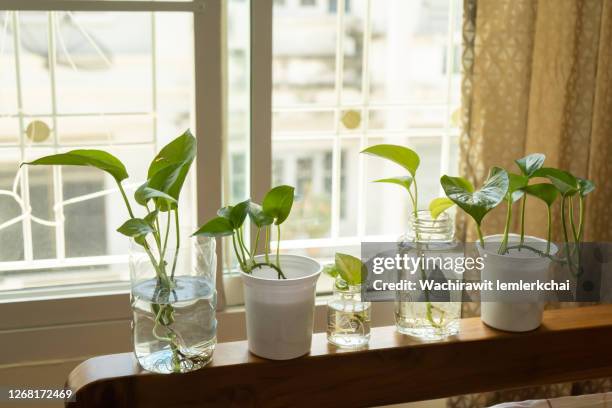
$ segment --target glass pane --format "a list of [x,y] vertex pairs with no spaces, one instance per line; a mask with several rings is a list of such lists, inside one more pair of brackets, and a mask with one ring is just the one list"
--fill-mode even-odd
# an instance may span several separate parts
[[372,37],[369,56],[371,101],[423,103],[427,101],[444,102],[447,96],[448,85],[445,72],[446,52],[448,41],[449,0],[378,0],[372,2]]
[[[94,148],[109,151],[124,163],[130,176],[123,184],[130,200],[135,189],[145,180],[149,163],[158,149],[192,125],[193,74],[192,13],[12,12],[0,15],[0,82],[19,85],[23,100],[23,111],[4,112],[18,105],[17,93],[0,91],[0,261],[13,261],[0,265],[0,290],[80,283],[93,283],[127,278],[126,256],[130,242],[115,230],[129,216],[113,178],[98,169],[83,167],[25,167],[18,173],[18,163],[46,155],[81,148]],[[194,203],[194,170],[181,193],[182,225],[192,231]],[[10,70],[18,53],[20,58],[18,75]],[[144,209],[133,204],[135,216],[144,216]],[[10,24],[18,20],[18,31]]]
[[319,238],[329,237],[331,228],[331,174],[332,140],[320,140],[278,141],[273,140],[273,185],[288,184],[296,187],[296,196],[292,212],[290,216],[283,226],[283,240]]
[[54,51],[56,56],[56,81],[58,110],[62,112],[100,113],[105,112],[149,112],[152,108],[152,84],[153,80],[151,14],[144,13],[56,12],[54,20],[55,24],[56,46]]
[[14,30],[13,24],[14,20],[12,11],[4,11],[0,13],[0,88],[3,92],[0,92],[0,118],[6,115],[16,114],[18,109],[17,98],[17,85],[15,69],[14,38],[12,34]]

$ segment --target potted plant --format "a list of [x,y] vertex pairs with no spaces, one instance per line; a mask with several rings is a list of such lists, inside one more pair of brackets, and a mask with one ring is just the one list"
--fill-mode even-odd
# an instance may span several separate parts
[[[400,176],[380,179],[374,182],[392,184],[402,187],[408,194],[412,207],[408,216],[408,232],[398,238],[398,252],[413,257],[436,257],[454,251],[457,246],[454,240],[454,231],[453,220],[446,215],[433,218],[427,210],[419,210],[417,179],[417,173],[420,163],[420,158],[416,152],[404,146],[388,144],[372,145],[362,151],[362,153],[381,158],[401,166],[408,173]],[[415,291],[396,291],[395,314],[396,329],[401,333],[425,339],[439,339],[458,333],[461,305],[461,291],[449,291],[446,298],[433,298],[427,289],[415,295]],[[441,275],[444,279],[461,280],[462,276],[441,268],[426,268],[420,265],[417,271],[398,270],[398,280],[412,279],[416,276],[425,279]]]
[[362,289],[361,285],[363,276],[367,274],[365,266],[360,259],[347,254],[335,253],[335,263],[325,267],[324,271],[335,280],[332,298],[327,303],[327,338],[329,342],[340,348],[355,349],[367,346],[370,338],[371,303],[363,301],[361,295]]
[[[545,159],[543,154],[535,153],[515,161],[521,174],[510,173],[500,167],[493,167],[481,188],[477,191],[468,180],[460,177],[443,176],[440,182],[448,198],[437,198],[429,205],[433,215],[439,214],[456,204],[474,220],[478,237],[477,247],[484,263],[481,279],[496,282],[531,282],[548,280],[550,262],[564,263],[575,274],[580,268],[580,244],[582,237],[584,214],[584,197],[594,189],[593,182],[578,178],[563,170],[542,167]],[[542,322],[543,303],[535,293],[510,292],[496,295],[496,301],[482,301],[481,306],[481,319],[488,325],[505,331],[520,332],[536,329]],[[548,226],[546,239],[525,235],[525,205],[528,195],[540,200],[546,205]],[[502,203],[506,203],[506,219],[503,233],[483,237],[481,227],[484,217],[493,209]],[[560,194],[561,198],[561,212],[565,243],[564,255],[560,258],[557,246],[551,243],[551,208]],[[520,234],[510,233],[513,203],[521,199]],[[577,196],[579,206],[578,227],[575,221],[574,200]],[[530,184],[533,178],[546,178],[550,182]],[[570,244],[568,221],[571,226],[572,239]]]
[[190,371],[204,366],[211,360],[216,341],[215,241],[207,238],[184,245],[179,226],[179,195],[196,153],[196,140],[188,130],[163,148],[155,157],[148,168],[147,181],[135,191],[134,200],[140,207],[134,208],[127,196],[122,182],[129,177],[126,168],[119,159],[105,151],[90,149],[81,149],[44,157],[25,164],[34,165],[88,166],[100,169],[113,177],[122,196],[129,218],[118,228],[118,232],[131,238],[132,249],[130,257],[131,283],[131,301],[133,313],[133,338],[136,357],[141,366],[150,371],[161,373]]
[[[281,225],[288,218],[293,204],[294,194],[294,187],[283,185],[271,189],[265,196],[261,205],[249,200],[244,201],[235,205],[221,208],[218,212],[218,216],[210,220],[193,234],[197,236],[216,237],[231,236],[233,249],[240,268],[243,282],[249,350],[254,354],[268,359],[283,360],[299,357],[309,352],[312,338],[316,282],[323,268],[316,260],[303,256],[280,254]],[[245,223],[247,216],[256,230],[255,239],[251,246],[247,246],[244,237]],[[277,241],[275,254],[271,248],[271,237],[274,226],[276,230]],[[264,253],[257,255],[260,241],[263,241]]]

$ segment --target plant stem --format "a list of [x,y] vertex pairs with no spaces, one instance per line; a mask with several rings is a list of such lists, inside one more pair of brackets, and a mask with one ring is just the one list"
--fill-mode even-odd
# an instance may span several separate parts
[[170,230],[171,216],[171,211],[169,210],[167,215],[167,222],[165,234],[164,241],[162,248],[162,251],[160,257],[160,268],[164,263],[165,265],[165,256],[167,248],[169,234]]
[[277,240],[276,259],[276,263],[279,269],[281,268],[280,261],[279,250],[280,252],[280,247],[281,233],[280,224],[277,224]]
[[547,240],[546,255],[550,254],[551,237],[552,233],[552,225],[551,210],[550,206],[547,206]]
[[413,204],[413,211],[415,218],[417,217],[418,209],[418,190],[416,178],[413,178],[414,193]]
[[578,242],[582,242],[584,222],[585,209],[584,208],[584,198],[581,194],[579,197],[579,215],[578,236]]
[[252,262],[256,253],[257,253],[258,243],[260,237],[261,227],[258,227],[254,244],[252,248],[251,255],[251,260]]
[[247,272],[245,269],[244,263],[238,251],[237,246],[236,240],[235,233],[232,234],[233,247],[236,257],[238,260],[240,267],[243,271]]
[[117,181],[117,186],[118,184],[119,189],[127,208],[129,214],[131,218],[135,218],[130,204],[126,194],[124,190],[121,182]]
[[[244,242],[243,227],[241,226],[238,230],[238,240],[240,244],[243,251],[247,254],[250,259],[251,257],[251,253],[247,247],[246,246]],[[246,261],[246,256],[244,256],[244,257]]]
[[272,263],[264,262],[266,263],[257,263],[253,265],[252,269],[260,268],[264,266],[268,266],[272,268],[277,271],[278,277],[280,279],[287,279],[281,269]]
[[573,197],[569,197],[569,214],[570,224],[572,231],[572,235],[575,243],[579,242],[578,241],[578,233],[575,224],[574,218]]
[[526,194],[523,196],[521,208],[520,225],[520,245],[524,244],[525,226],[525,213],[527,196]]
[[566,202],[567,196],[564,195],[561,202],[561,212],[562,226],[564,238],[564,245],[568,266],[572,274],[576,274],[574,272],[571,252],[569,248],[569,244],[567,226],[565,217],[566,213]]
[[512,201],[508,199],[507,204],[507,212],[504,230],[504,234],[502,242],[498,250],[498,254],[503,254],[506,250],[507,245],[511,218],[512,206]]
[[171,281],[175,280],[174,279],[175,271],[177,263],[178,256],[180,245],[180,237],[179,222],[179,218],[178,207],[174,210],[175,214],[175,218],[176,240],[176,244],[175,251],[172,268],[171,275]]
[[265,238],[264,253],[266,263],[269,263],[269,257],[270,237],[270,225],[266,226]]
[[485,246],[485,245],[481,229],[480,224],[477,223],[476,226],[476,228],[480,244],[484,250]]

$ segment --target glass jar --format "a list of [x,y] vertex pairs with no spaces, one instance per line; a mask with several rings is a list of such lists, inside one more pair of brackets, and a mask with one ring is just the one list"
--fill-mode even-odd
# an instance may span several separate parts
[[187,372],[203,367],[211,360],[216,343],[216,264],[215,239],[199,237],[181,240],[181,246],[177,251],[169,245],[163,256],[151,245],[146,249],[133,241],[130,256],[131,288],[131,303],[133,315],[132,328],[135,355],[141,366],[146,370],[158,373]]
[[329,342],[341,348],[346,348],[351,349],[364,347],[368,344],[370,337],[371,303],[361,301],[361,285],[349,285],[338,275],[334,286],[333,297],[328,303],[327,313],[328,317],[327,336]]
[[445,213],[440,214],[437,219],[433,219],[429,211],[419,211],[415,214],[410,213],[410,228],[407,234],[402,235],[398,240],[398,253],[403,256],[404,254],[423,259],[441,259],[445,262],[429,262],[422,261],[418,268],[411,270],[406,269],[398,271],[398,278],[414,282],[417,290],[409,291],[396,291],[395,314],[396,328],[398,332],[424,339],[440,339],[458,333],[461,310],[462,290],[430,291],[421,287],[419,281],[429,280],[442,281],[458,281],[462,280],[462,274],[456,273],[454,269],[444,265],[456,265],[452,258],[462,257],[463,253],[460,247],[454,240],[454,226],[451,217]]

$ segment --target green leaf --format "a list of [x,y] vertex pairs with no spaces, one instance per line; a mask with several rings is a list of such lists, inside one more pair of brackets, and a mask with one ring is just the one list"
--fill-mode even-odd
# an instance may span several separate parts
[[554,185],[546,183],[535,184],[526,186],[521,189],[529,195],[536,197],[545,202],[548,207],[552,206],[558,195],[559,191]]
[[579,194],[583,197],[595,190],[595,185],[592,181],[585,179],[577,177],[578,186],[578,190]]
[[441,184],[448,198],[456,204],[472,217],[479,226],[484,216],[503,201],[508,190],[509,181],[507,172],[499,168],[493,168],[489,176],[480,190],[472,192],[467,189],[472,184],[466,184],[466,180],[459,177],[450,177],[445,175],[441,179]]
[[410,192],[410,187],[412,183],[413,179],[411,176],[398,176],[400,177],[395,177],[376,180],[373,182],[380,183],[386,183],[395,184],[400,186],[404,188],[408,191]]
[[146,215],[144,219],[144,220],[152,226],[154,225],[155,220],[157,217],[159,212],[158,210],[154,210]]
[[509,181],[509,185],[508,190],[506,194],[506,201],[511,202],[515,202],[521,198],[524,194],[522,188],[528,184],[529,180],[527,176],[520,175],[512,173],[508,173]]
[[230,222],[231,222],[235,229],[240,228],[243,224],[246,218],[249,206],[250,200],[248,199],[231,207],[229,214],[228,214]]
[[361,284],[362,278],[362,274],[364,266],[360,259],[347,254],[336,253],[335,258],[335,265],[342,279],[351,285],[356,285]]
[[234,229],[229,219],[222,217],[215,217],[202,226],[192,235],[196,236],[219,237],[231,235],[234,233]]
[[267,215],[263,210],[262,206],[258,204],[253,202],[249,202],[248,213],[250,219],[257,227],[261,227],[265,226],[270,225],[274,222],[274,218]]
[[275,224],[278,225],[282,224],[290,214],[294,198],[294,187],[285,185],[281,185],[270,190],[265,196],[262,203],[263,211],[269,216],[275,218]]
[[149,200],[154,199],[158,199],[165,202],[166,206],[163,207],[175,207],[177,203],[176,199],[165,193],[156,189],[149,187],[147,181],[136,190],[134,195],[135,201],[142,206],[146,206]]
[[524,176],[531,178],[535,172],[541,168],[545,160],[545,155],[540,153],[533,153],[515,161],[515,162],[521,171]]
[[178,201],[181,190],[192,163],[195,158],[196,152],[196,140],[188,129],[184,134],[175,139],[163,148],[153,160],[148,171],[148,183],[150,187],[166,193],[174,198]]
[[234,206],[226,206],[221,208],[217,211],[217,215],[221,217],[225,218],[229,220],[230,218],[230,214],[233,207]]
[[324,267],[323,272],[333,278],[335,278],[338,276],[339,272],[339,271],[335,264],[329,264]]
[[436,198],[431,201],[429,205],[429,210],[431,215],[433,219],[437,219],[439,215],[456,204],[453,201],[445,197],[441,198]]
[[43,157],[33,161],[22,163],[22,165],[55,165],[78,166],[87,166],[99,169],[108,173],[118,182],[119,182],[129,177],[125,167],[121,161],[111,154],[101,150],[85,149],[73,150],[66,153],[62,153]]
[[138,218],[132,218],[127,221],[117,229],[118,232],[129,237],[136,238],[143,237],[150,233],[154,231],[153,227],[146,220]]
[[551,168],[542,168],[533,173],[533,177],[543,177],[549,179],[554,186],[558,189],[562,196],[570,196],[576,194],[578,191],[578,182],[576,178],[570,173],[559,169]]
[[147,177],[150,178],[155,174],[165,168],[177,164],[190,162],[194,160],[196,153],[196,138],[191,134],[190,130],[186,130],[183,134],[172,141],[163,147],[152,161],[149,167]]
[[382,144],[369,147],[363,150],[361,153],[369,154],[389,160],[403,167],[414,177],[418,168],[420,163],[420,159],[417,153],[410,149],[403,146],[387,144]]

